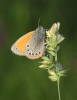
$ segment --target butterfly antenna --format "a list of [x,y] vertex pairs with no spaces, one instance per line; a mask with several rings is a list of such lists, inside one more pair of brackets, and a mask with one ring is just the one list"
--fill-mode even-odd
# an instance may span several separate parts
[[39,28],[39,23],[41,18],[41,16],[38,21],[38,26]]

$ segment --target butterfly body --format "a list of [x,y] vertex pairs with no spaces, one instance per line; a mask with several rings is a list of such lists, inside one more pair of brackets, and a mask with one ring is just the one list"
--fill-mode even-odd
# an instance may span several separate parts
[[32,31],[21,37],[15,42],[11,48],[12,52],[16,54],[21,56],[25,56],[29,58],[30,59],[36,59],[40,58],[43,54],[45,49],[44,45],[45,35],[45,31],[43,27],[41,26],[40,26],[34,31]]

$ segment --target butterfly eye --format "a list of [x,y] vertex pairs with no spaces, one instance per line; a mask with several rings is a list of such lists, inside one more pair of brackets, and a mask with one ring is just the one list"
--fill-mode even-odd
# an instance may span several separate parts
[[26,50],[29,51],[29,49]]
[[34,55],[34,53],[31,54]]
[[40,51],[39,54],[41,53]]
[[34,54],[37,55],[37,54],[38,53]]
[[31,53],[28,54],[31,55]]
[[29,47],[29,45],[26,46]]
[[18,49],[16,48],[15,48],[16,50]]

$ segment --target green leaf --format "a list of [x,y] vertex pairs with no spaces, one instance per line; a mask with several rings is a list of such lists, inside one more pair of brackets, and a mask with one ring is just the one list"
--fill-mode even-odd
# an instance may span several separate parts
[[57,43],[59,44],[60,43],[65,39],[62,35],[58,34],[57,39]]
[[52,51],[48,51],[52,56],[56,56],[56,53]]
[[52,76],[56,76],[56,75],[55,71],[52,70],[48,70],[48,73]]
[[43,68],[45,67],[45,65],[41,65],[38,67]]
[[48,60],[50,59],[46,56],[44,56],[40,59],[47,60]]
[[46,64],[51,64],[52,63],[50,59],[48,60],[44,60],[39,63]]
[[55,76],[49,76],[49,79],[52,81],[57,81],[57,77]]
[[53,51],[55,51],[55,49],[51,47],[48,47],[48,50]]
[[57,52],[60,48],[60,46],[57,46],[56,50],[57,48]]

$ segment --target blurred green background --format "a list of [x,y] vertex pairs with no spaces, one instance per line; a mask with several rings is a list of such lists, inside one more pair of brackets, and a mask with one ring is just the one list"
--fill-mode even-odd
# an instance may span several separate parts
[[64,69],[66,69],[70,68],[71,69],[67,72],[67,76],[61,78],[60,86],[61,92],[61,96],[62,100],[77,100],[77,52],[77,0],[0,0],[0,100],[58,100],[57,87],[57,86],[56,82],[52,82],[48,79],[48,75],[47,71],[39,68],[39,63],[40,59],[34,60],[29,60],[28,58],[19,56],[13,54],[10,49],[13,43],[21,36],[28,32],[33,30],[37,28],[38,24],[38,20],[40,16],[41,18],[40,25],[42,25],[45,29],[49,29],[53,23],[58,22],[60,22],[61,25],[60,30],[60,34],[62,34],[65,38],[65,39],[60,45],[60,49],[58,53],[58,60],[62,65]]

